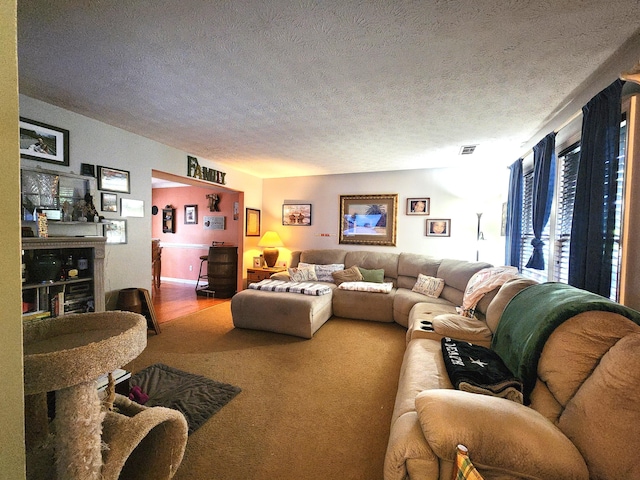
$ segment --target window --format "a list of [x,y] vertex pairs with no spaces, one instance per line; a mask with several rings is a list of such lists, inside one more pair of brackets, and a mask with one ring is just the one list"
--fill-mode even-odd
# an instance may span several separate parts
[[554,243],[554,260],[555,266],[553,274],[553,280],[565,283],[568,283],[569,251],[573,211],[578,171],[580,146],[575,144],[562,152],[558,156],[558,166],[557,170],[559,174],[556,207],[555,238]]
[[[533,169],[530,169],[523,177],[522,227],[521,234],[521,255],[520,262],[522,275],[540,282],[546,282],[548,278],[547,270],[538,270],[525,267],[533,252],[533,247],[530,242],[535,238],[533,228]],[[540,239],[545,243],[545,266],[548,261],[548,252],[550,225],[551,222],[548,222]]]
[[621,239],[622,217],[624,198],[624,186],[626,159],[627,133],[627,129],[626,112],[622,118],[620,128],[619,161],[616,182],[617,186],[615,204],[615,216],[614,239],[612,258],[612,269],[610,299],[617,301],[619,299],[618,286],[618,281],[620,270],[621,250],[620,245]]
[[[541,238],[545,245],[545,263],[552,262],[554,266],[543,271],[531,269],[524,267],[533,252],[531,241],[534,237],[532,224],[533,204],[533,169],[523,175],[523,194],[521,252],[520,266],[523,275],[539,282],[553,281],[568,283],[569,257],[569,250],[579,162],[580,146],[578,141],[562,151],[558,154],[556,171],[558,175],[554,201],[555,209]],[[623,113],[620,128],[620,149],[618,170],[615,180],[617,187],[615,203],[615,219],[614,242],[612,256],[612,272],[610,297],[613,301],[618,299],[618,281],[621,252],[620,245],[622,222],[622,211],[624,196],[624,183],[627,131],[626,117]],[[549,248],[550,240],[553,239],[553,249]]]

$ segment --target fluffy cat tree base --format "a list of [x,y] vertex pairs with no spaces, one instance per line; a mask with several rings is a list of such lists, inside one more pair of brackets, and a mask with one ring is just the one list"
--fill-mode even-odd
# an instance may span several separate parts
[[[95,382],[103,374],[114,370],[136,358],[146,346],[147,326],[145,317],[135,313],[115,311],[62,316],[51,319],[24,322],[25,421],[27,456],[27,477],[35,479],[115,480],[119,478],[138,479],[172,479],[182,460],[187,440],[188,424],[180,412],[160,407],[146,407],[139,405],[120,395],[116,395],[112,410],[100,401]],[[55,390],[56,409],[53,423],[48,420],[46,394]]]

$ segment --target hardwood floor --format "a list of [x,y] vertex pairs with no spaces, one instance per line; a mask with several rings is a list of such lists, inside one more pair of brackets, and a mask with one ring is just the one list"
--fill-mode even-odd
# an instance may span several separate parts
[[153,288],[152,295],[152,300],[158,323],[163,323],[168,321],[203,309],[223,302],[230,301],[230,299],[221,299],[198,296],[195,291],[194,285],[169,282],[162,282],[160,288]]

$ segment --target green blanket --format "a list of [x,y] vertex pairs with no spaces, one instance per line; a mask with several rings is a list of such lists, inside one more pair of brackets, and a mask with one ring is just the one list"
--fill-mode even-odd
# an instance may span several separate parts
[[517,294],[505,308],[493,338],[491,347],[501,358],[514,375],[523,382],[524,403],[529,404],[529,396],[535,385],[537,374],[537,365],[543,346],[553,330],[565,321],[580,313],[588,311],[604,311],[617,313],[628,318],[636,323],[640,324],[640,313],[603,297],[562,283],[545,283],[528,287]]

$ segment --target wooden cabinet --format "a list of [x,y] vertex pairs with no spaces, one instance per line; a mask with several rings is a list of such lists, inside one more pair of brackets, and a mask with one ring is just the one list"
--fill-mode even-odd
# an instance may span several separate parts
[[23,320],[57,316],[63,314],[105,310],[104,277],[105,237],[52,237],[48,238],[22,238],[23,262],[23,281],[22,286]]
[[163,233],[175,233],[175,227],[176,229],[175,220],[175,208],[165,207],[162,211],[162,229]]
[[267,267],[261,268],[247,268],[247,284],[256,283],[261,281],[265,279],[269,279],[272,274],[283,271],[288,270],[284,267],[275,267],[271,268]]
[[207,263],[208,290],[213,291],[216,298],[230,298],[237,292],[237,268],[238,258],[236,246],[217,246],[209,248]]

